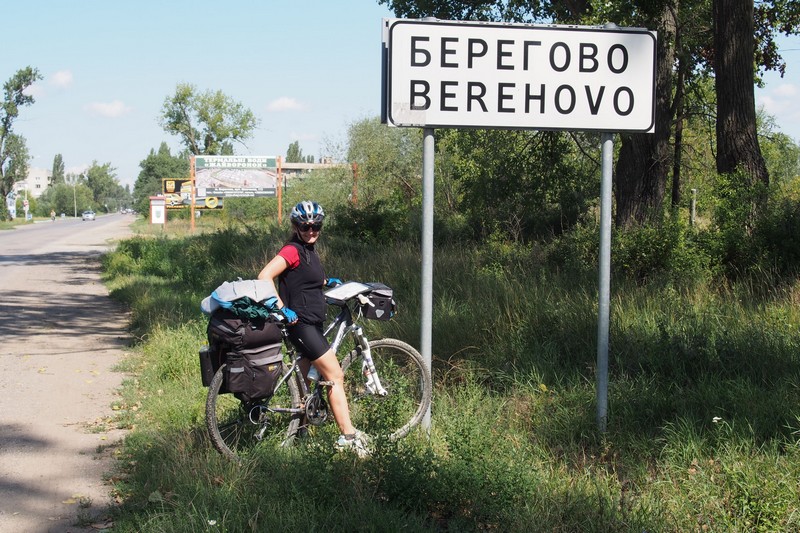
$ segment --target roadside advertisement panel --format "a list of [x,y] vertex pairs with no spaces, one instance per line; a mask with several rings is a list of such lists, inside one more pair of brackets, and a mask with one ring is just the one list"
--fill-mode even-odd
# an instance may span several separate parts
[[220,199],[232,197],[276,197],[278,174],[276,156],[195,156],[194,165],[197,193],[198,198],[215,197]]

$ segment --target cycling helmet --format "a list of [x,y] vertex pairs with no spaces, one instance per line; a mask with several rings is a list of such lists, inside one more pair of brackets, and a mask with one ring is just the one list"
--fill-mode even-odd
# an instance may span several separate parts
[[302,201],[295,205],[291,212],[290,218],[293,224],[314,223],[322,223],[324,219],[325,215],[323,208],[318,203],[310,201]]

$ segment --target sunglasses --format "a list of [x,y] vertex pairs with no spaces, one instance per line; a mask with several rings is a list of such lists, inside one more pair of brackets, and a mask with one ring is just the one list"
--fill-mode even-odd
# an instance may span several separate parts
[[302,232],[315,231],[319,232],[322,228],[322,223],[304,223],[298,225],[298,229]]

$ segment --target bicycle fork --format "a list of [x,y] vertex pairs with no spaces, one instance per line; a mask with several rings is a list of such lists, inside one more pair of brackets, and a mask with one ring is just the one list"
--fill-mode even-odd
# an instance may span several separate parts
[[361,327],[357,327],[355,333],[358,339],[360,351],[362,358],[362,374],[366,379],[366,387],[369,392],[380,396],[388,396],[388,391],[382,385],[371,355],[371,351],[368,340],[362,333]]

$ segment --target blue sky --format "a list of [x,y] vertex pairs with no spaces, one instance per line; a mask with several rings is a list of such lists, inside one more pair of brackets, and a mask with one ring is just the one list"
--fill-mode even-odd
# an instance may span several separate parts
[[330,143],[343,143],[349,123],[380,115],[381,19],[393,15],[374,0],[232,0],[210,2],[205,0],[69,1],[24,0],[5,6],[0,41],[0,81],[5,82],[21,67],[36,66],[45,78],[32,89],[37,103],[22,110],[14,130],[25,136],[35,167],[51,169],[55,154],[62,153],[67,171],[80,172],[93,162],[112,163],[122,184],[133,184],[140,170],[138,163],[165,140],[175,154],[180,147],[177,137],[167,135],[157,123],[165,98],[173,94],[178,83],[191,83],[201,90],[219,90],[251,109],[262,122],[246,146],[236,145],[236,153],[256,155],[285,155],[290,142],[298,141],[304,154],[319,157]]
[[[164,99],[174,93],[177,83],[191,83],[201,90],[219,90],[251,109],[262,122],[253,138],[235,148],[239,154],[284,156],[290,143],[298,140],[305,155],[331,155],[327,147],[345,143],[348,124],[380,114],[381,20],[394,15],[375,0],[228,0],[224,2],[199,0],[73,0],[24,0],[4,7],[4,22],[0,37],[0,81],[6,81],[21,67],[36,66],[45,78],[31,89],[37,103],[22,110],[14,129],[26,137],[34,167],[51,169],[54,156],[61,152],[68,172],[80,172],[94,161],[115,167],[121,183],[132,185],[140,169],[138,163],[165,140],[176,154],[180,146],[177,138],[166,134],[157,123]],[[785,79],[769,75],[767,88],[757,91],[757,102],[776,117],[781,130],[800,142],[800,36],[780,41],[789,65]]]

